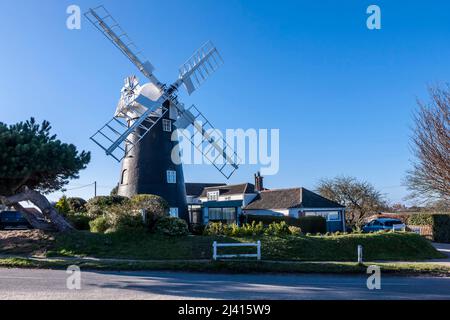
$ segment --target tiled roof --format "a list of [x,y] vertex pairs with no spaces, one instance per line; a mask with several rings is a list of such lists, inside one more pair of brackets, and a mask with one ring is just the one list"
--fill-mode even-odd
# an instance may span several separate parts
[[343,208],[344,206],[323,197],[315,193],[304,188],[291,188],[289,189],[278,189],[261,191],[250,204],[243,209],[253,210],[262,209],[276,209],[299,208]]
[[242,194],[255,193],[255,188],[253,184],[249,183],[245,183],[243,184],[230,185],[226,185],[215,187],[209,187],[204,189],[201,195],[201,197],[205,197],[207,196],[207,192],[214,191],[218,190],[220,193],[220,195],[225,195]]
[[204,188],[220,186],[224,186],[226,184],[220,183],[185,183],[186,193],[186,195],[190,196],[194,196],[197,197],[201,195],[204,189]]

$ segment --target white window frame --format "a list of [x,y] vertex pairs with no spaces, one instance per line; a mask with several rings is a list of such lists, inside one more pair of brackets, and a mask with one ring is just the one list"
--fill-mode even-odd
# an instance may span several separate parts
[[207,200],[210,201],[218,201],[219,199],[219,191],[210,191],[208,192],[207,193]]
[[174,184],[176,183],[176,171],[172,170],[168,170],[167,169],[166,174],[167,183]]
[[169,209],[169,213],[171,217],[175,217],[177,218],[179,217],[178,212],[178,207],[172,207]]
[[168,132],[172,132],[172,122],[168,119],[162,119],[162,125],[163,131]]

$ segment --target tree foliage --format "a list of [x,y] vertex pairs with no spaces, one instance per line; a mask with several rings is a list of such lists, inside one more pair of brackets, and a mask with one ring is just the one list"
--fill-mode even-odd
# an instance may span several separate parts
[[347,224],[351,226],[360,226],[364,224],[366,218],[373,214],[375,214],[382,210],[387,206],[381,193],[375,189],[373,185],[365,181],[359,181],[353,177],[337,177],[333,179],[324,179],[320,181],[317,190],[320,195],[346,206],[346,216]]
[[408,172],[406,183],[409,189],[412,193],[410,198],[414,198],[427,201],[436,199],[450,201],[450,88],[447,84],[447,88],[429,88],[429,92],[431,100],[428,104],[418,101],[418,109],[414,117],[415,123],[412,139],[413,152],[416,158],[413,164],[412,170]]
[[43,120],[42,124],[37,124],[34,118],[30,118],[32,119],[9,126],[0,122],[0,195],[7,196],[15,194],[24,186],[42,193],[49,193],[60,189],[72,179],[78,178],[78,172],[86,167],[90,160],[90,153],[83,151],[79,153],[74,145],[63,143],[50,133],[51,127],[49,122]]

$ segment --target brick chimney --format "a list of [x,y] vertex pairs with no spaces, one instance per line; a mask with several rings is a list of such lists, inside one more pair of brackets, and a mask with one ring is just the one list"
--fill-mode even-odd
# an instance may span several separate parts
[[261,176],[259,171],[254,175],[255,179],[255,190],[259,192],[263,190],[264,190],[263,181],[263,176]]

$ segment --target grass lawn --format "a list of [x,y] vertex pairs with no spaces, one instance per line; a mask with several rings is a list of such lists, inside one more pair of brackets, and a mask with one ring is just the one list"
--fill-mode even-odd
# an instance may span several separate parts
[[[212,242],[215,240],[219,242],[249,242],[261,240],[262,246],[262,259],[267,260],[310,261],[357,261],[357,244],[364,245],[364,261],[383,260],[402,260],[409,261],[430,259],[443,257],[428,241],[418,235],[410,233],[395,233],[353,234],[334,236],[304,236],[237,238],[205,236],[189,236],[178,238],[171,238],[143,232],[136,232],[105,234],[97,234],[86,232],[76,232],[71,234],[63,235],[55,234],[52,243],[47,252],[47,256],[89,256],[101,258],[121,258],[151,260],[169,260],[210,259],[212,255]],[[255,251],[255,248],[220,248],[221,252],[230,252]]]

